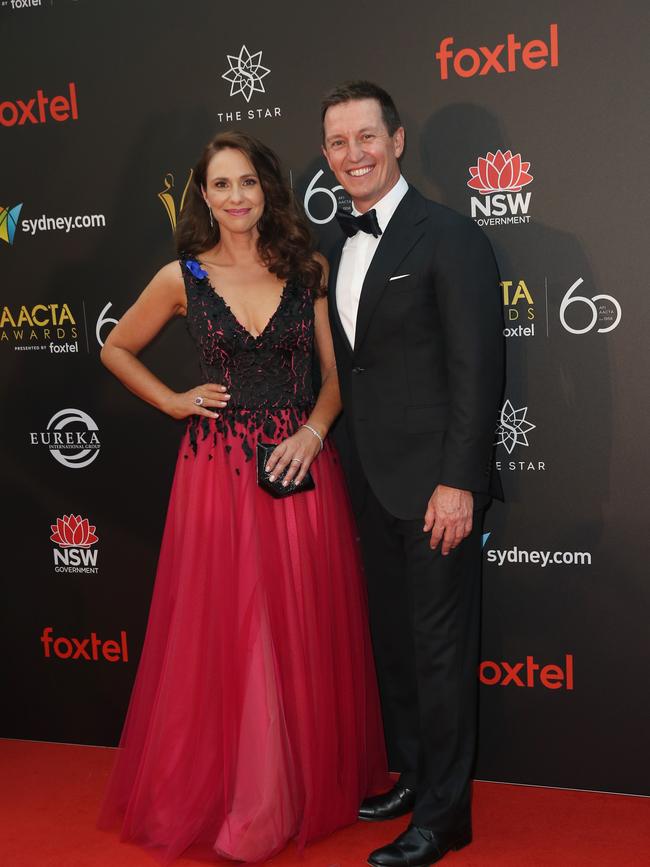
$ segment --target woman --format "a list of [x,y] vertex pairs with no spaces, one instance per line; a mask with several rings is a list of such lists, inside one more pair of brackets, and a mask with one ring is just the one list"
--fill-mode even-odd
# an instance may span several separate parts
[[[341,407],[324,291],[326,262],[312,252],[308,229],[284,183],[276,156],[259,141],[240,133],[224,133],[208,144],[198,164],[176,238],[181,258],[161,269],[110,335],[101,354],[104,364],[135,394],[175,418],[189,418],[180,448],[143,653],[101,822],[105,827],[121,819],[123,838],[158,849],[167,862],[195,843],[214,855],[251,862],[269,858],[295,837],[300,845],[354,821],[361,798],[387,784],[383,739],[355,537],[335,451],[324,438]],[[168,389],[136,357],[174,315],[184,315],[199,353],[203,382],[183,394]],[[293,495],[276,500],[257,484],[255,452],[258,440],[279,444],[269,460],[271,475],[299,485]],[[323,384],[315,401],[311,378],[314,343],[320,363]],[[316,489],[300,491],[309,470]]]

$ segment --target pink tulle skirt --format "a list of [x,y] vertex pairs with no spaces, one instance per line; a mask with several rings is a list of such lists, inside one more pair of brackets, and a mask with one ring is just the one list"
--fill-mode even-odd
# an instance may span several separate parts
[[192,846],[215,857],[254,862],[270,858],[294,838],[300,846],[355,821],[360,800],[389,785],[357,542],[336,451],[328,444],[311,468],[317,489],[276,501],[256,485],[255,459],[246,461],[239,424],[218,432],[210,419],[197,438],[185,434],[179,453],[143,652],[115,765],[100,818],[100,827],[121,826],[121,838],[155,849],[165,863]]

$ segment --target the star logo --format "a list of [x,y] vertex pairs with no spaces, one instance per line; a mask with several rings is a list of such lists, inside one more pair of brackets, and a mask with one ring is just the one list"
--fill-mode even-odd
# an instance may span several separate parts
[[523,407],[519,409],[514,408],[510,400],[506,400],[501,411],[497,431],[497,439],[495,445],[502,445],[510,455],[517,445],[530,446],[526,435],[537,426],[526,420],[528,407]]
[[262,51],[251,54],[243,44],[238,56],[228,55],[227,57],[230,67],[221,77],[230,83],[230,97],[241,93],[248,103],[254,92],[265,93],[265,89],[261,80],[271,72],[261,64]]

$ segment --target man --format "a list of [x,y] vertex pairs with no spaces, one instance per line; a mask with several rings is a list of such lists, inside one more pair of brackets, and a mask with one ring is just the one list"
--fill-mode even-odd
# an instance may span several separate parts
[[394,842],[371,853],[369,863],[378,867],[418,867],[431,864],[471,841],[470,785],[475,751],[482,510],[501,487],[492,467],[493,445],[503,382],[503,328],[497,268],[489,242],[472,220],[424,198],[401,177],[399,163],[404,147],[404,130],[391,96],[372,83],[357,80],[336,88],[322,101],[323,152],[333,173],[352,199],[354,211],[337,215],[346,235],[331,258],[330,315],[345,416],[352,446],[349,484],[359,526],[368,584],[370,616],[391,768],[402,771],[398,783],[389,793],[363,801],[359,818],[370,820],[390,819],[413,811],[412,823]]

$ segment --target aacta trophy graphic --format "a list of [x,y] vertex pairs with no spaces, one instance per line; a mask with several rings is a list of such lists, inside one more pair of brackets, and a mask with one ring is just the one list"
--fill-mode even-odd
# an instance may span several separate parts
[[193,174],[193,170],[191,169],[185,186],[182,195],[179,208],[177,209],[173,191],[175,187],[174,175],[171,173],[166,174],[164,180],[164,189],[157,194],[165,209],[172,227],[172,232],[176,229],[178,217],[182,211],[184,206],[187,194]]

